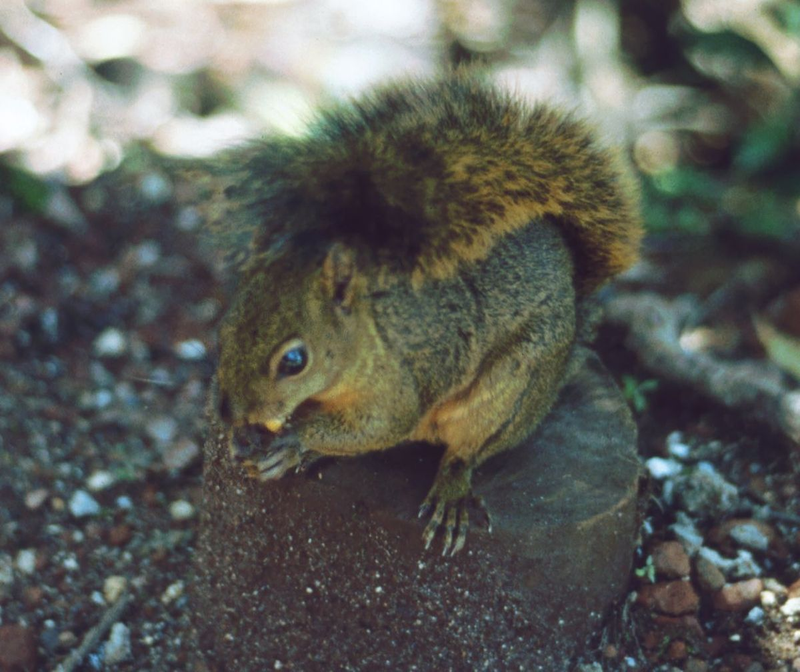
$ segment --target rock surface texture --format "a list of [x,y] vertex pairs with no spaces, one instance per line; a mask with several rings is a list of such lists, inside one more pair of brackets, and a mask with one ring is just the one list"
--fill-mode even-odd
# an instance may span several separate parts
[[622,594],[627,584],[636,532],[639,470],[634,422],[614,383],[593,356],[564,390],[555,409],[527,443],[484,464],[473,481],[493,517],[491,534],[475,514],[464,551],[454,557],[441,557],[438,538],[426,553],[421,540],[424,523],[415,515],[434,477],[440,450],[427,446],[409,446],[360,458],[322,462],[308,473],[265,484],[247,479],[241,470],[227,460],[222,431],[214,422],[206,448],[205,497],[193,595],[199,651],[210,670],[296,669],[301,670],[562,670],[597,628],[608,606]]

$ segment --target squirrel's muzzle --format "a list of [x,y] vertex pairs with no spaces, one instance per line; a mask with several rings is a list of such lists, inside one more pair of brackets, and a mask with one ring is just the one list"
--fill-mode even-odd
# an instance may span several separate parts
[[248,424],[233,429],[230,445],[231,458],[241,461],[247,460],[262,451],[275,436],[261,425],[252,424]]

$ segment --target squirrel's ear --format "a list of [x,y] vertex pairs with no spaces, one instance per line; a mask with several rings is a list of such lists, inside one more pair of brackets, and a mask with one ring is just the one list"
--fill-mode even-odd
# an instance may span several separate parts
[[356,272],[355,251],[336,241],[329,250],[322,265],[322,278],[323,290],[333,303],[339,308],[348,313],[352,305],[354,292],[354,281]]

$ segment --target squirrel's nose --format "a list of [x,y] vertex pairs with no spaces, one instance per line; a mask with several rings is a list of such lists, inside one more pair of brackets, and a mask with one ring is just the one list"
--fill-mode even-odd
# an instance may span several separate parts
[[268,442],[272,436],[265,429],[258,425],[248,424],[236,428],[233,432],[231,447],[234,458],[241,460],[248,459]]

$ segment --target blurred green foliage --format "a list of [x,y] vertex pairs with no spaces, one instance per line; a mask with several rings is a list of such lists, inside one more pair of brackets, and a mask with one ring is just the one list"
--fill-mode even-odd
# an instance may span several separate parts
[[624,397],[637,413],[641,413],[647,410],[648,406],[648,400],[647,395],[657,390],[659,385],[659,381],[654,379],[639,380],[632,376],[626,375],[622,377],[622,392]]
[[0,161],[0,195],[9,197],[16,207],[20,207],[24,211],[36,213],[41,213],[45,210],[50,192],[48,186],[40,177]]
[[647,226],[654,231],[679,231],[701,234],[730,229],[749,236],[787,238],[800,236],[800,55],[800,2],[789,0],[752,4],[752,21],[732,16],[716,25],[694,26],[689,5],[703,5],[702,0],[658,5],[648,1],[636,5],[620,0],[621,13],[635,13],[650,38],[661,38],[660,53],[664,55],[654,68],[652,54],[646,64],[650,81],[692,89],[700,103],[725,110],[716,132],[682,121],[670,129],[679,144],[679,159],[671,166],[643,175],[643,207]]

